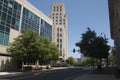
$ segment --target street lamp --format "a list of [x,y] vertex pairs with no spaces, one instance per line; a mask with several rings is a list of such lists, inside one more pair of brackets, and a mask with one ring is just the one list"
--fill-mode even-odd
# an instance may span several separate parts
[[102,32],[101,35],[103,34],[104,35],[105,45],[107,43],[107,39],[105,33]]
[[106,40],[106,36],[105,33],[102,32],[101,35],[103,34],[104,36],[105,41]]
[[[103,34],[104,36],[105,44],[107,44],[107,39],[105,33],[102,32],[101,35]],[[108,55],[106,59],[107,65],[108,68],[109,66]],[[109,53],[108,52],[108,54],[109,54]]]

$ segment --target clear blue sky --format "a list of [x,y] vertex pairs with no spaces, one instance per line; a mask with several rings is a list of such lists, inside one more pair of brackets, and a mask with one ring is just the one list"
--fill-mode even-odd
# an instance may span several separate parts
[[68,56],[72,56],[76,58],[78,58],[81,56],[77,53],[72,53],[72,49],[74,48],[79,49],[75,47],[75,43],[79,41],[80,41],[81,37],[81,34],[85,32],[87,29],[87,27],[89,27],[97,33],[97,35],[100,35],[102,32],[106,34],[106,37],[109,38],[109,43],[112,47],[114,45],[113,42],[113,40],[111,40],[110,35],[109,19],[108,8],[108,4],[107,0],[27,0],[32,4],[40,10],[47,15],[50,14],[51,10],[51,4],[54,2],[63,2],[65,6],[66,13],[68,18]]

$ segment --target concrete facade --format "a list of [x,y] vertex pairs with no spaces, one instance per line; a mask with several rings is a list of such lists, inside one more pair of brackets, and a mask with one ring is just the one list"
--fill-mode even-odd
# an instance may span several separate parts
[[109,10],[110,21],[110,25],[111,37],[114,41],[116,52],[117,60],[117,64],[120,70],[120,0],[108,0]]
[[[36,8],[26,0],[12,0],[10,3],[10,0],[4,0],[6,1],[2,0],[4,1],[0,1],[0,40],[1,38],[0,43],[0,71],[4,71],[8,70],[8,68],[13,70],[14,69],[13,65],[14,66],[12,62],[11,61],[11,56],[8,52],[7,54],[7,47],[9,47],[8,44],[13,42],[14,40],[14,38],[18,37],[21,33],[22,30],[32,29],[38,32],[40,36],[47,37],[46,35],[51,36],[48,38],[52,38],[51,35],[52,37],[52,31],[53,21],[39,10]],[[44,28],[48,30],[47,27],[49,27],[49,29],[52,29],[48,32],[44,32],[43,31],[44,35],[41,35],[42,31]],[[25,14],[25,10],[26,10],[29,16],[23,15]],[[33,18],[37,19],[38,23],[33,19],[31,18]],[[4,36],[7,35],[7,38],[5,39],[4,39],[3,35]],[[22,28],[23,26],[23,23],[26,24],[26,26],[24,26],[24,28]],[[7,39],[8,39],[8,42],[6,41],[7,42],[5,45],[5,40]],[[4,6],[5,5],[8,7],[3,8]],[[29,23],[33,26],[30,27]],[[11,18],[11,20],[7,20],[10,18]],[[17,4],[17,8],[15,8],[16,6]],[[9,22],[11,21],[11,23],[7,23]],[[9,14],[10,9],[11,11]],[[5,20],[5,21],[2,20],[6,19]],[[40,28],[44,27],[43,28],[43,29]],[[10,26],[5,26],[8,25]],[[34,26],[35,26],[36,27],[32,27]],[[28,27],[27,25],[28,25],[29,25]],[[50,32],[51,34],[49,34]],[[6,10],[8,11],[5,11]],[[14,12],[15,11],[17,12]],[[4,16],[5,15],[7,16]],[[27,20],[24,20],[25,19]],[[25,22],[26,21],[28,22]],[[2,24],[3,23],[5,24]],[[5,30],[7,31],[4,31]],[[46,33],[48,34],[45,34]]]
[[59,49],[60,54],[59,58],[61,59],[59,60],[65,60],[67,58],[68,48],[68,32],[67,21],[67,17],[65,12],[65,8],[63,3],[53,3],[51,7],[51,12],[49,16],[53,21],[53,43],[55,43]]

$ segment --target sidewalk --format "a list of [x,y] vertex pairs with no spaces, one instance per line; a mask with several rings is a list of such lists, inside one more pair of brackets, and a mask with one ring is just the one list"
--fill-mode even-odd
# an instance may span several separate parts
[[90,72],[90,73],[85,74],[81,75],[76,78],[72,79],[75,80],[120,80],[120,79],[117,79],[116,76],[116,71],[112,68],[108,68],[110,69],[99,70]]

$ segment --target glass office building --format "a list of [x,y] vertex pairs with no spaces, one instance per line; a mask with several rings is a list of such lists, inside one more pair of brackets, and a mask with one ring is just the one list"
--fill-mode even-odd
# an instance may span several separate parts
[[[15,38],[21,34],[19,33],[23,30],[26,30],[31,29],[39,33],[40,36],[46,37],[52,41],[52,20],[45,15],[39,10],[33,6],[26,0],[0,0],[0,59],[1,57],[0,61],[1,63],[1,60],[5,60],[6,56],[8,57],[9,54],[8,54],[6,50],[9,42],[13,42],[14,38]],[[1,68],[0,66],[0,70],[2,70]]]

